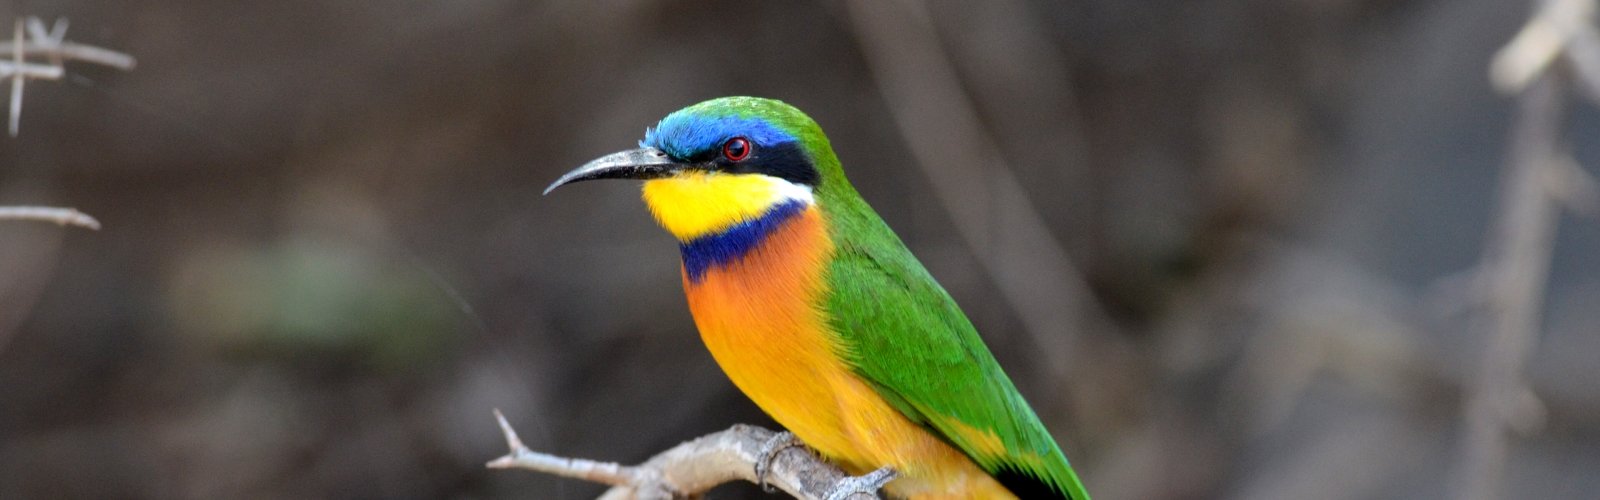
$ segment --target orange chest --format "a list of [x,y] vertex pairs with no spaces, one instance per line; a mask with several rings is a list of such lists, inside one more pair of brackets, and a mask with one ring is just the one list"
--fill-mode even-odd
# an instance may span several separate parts
[[909,498],[1008,498],[1008,494],[990,494],[1000,487],[967,458],[904,417],[853,372],[843,359],[838,337],[829,330],[823,306],[827,260],[833,247],[817,209],[809,208],[767,232],[761,242],[735,257],[691,271],[687,255],[683,279],[688,303],[703,342],[730,380],[761,408],[810,447],[859,474],[889,464],[905,476],[890,485],[891,493]]
[[838,431],[842,426],[833,388],[837,379],[850,375],[836,353],[836,339],[828,332],[820,303],[827,255],[832,249],[820,215],[815,208],[809,208],[769,231],[762,240],[741,255],[705,270],[694,280],[686,269],[683,280],[689,306],[705,345],[732,382],[761,408],[812,446],[823,451],[847,449],[850,444]]

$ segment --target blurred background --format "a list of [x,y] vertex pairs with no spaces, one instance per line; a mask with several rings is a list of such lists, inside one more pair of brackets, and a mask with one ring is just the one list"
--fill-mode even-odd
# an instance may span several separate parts
[[[68,40],[121,50],[139,58],[132,72],[70,62],[64,80],[28,83],[18,138],[0,138],[0,205],[70,205],[100,218],[102,231],[0,221],[0,498],[593,498],[600,486],[521,471],[486,471],[482,464],[506,451],[490,410],[501,407],[532,449],[633,464],[682,441],[739,423],[774,425],[728,383],[701,346],[682,299],[675,249],[626,183],[585,184],[543,197],[538,193],[559,174],[601,154],[629,147],[663,114],[710,97],[741,94],[777,97],[808,111],[828,132],[855,185],[954,295],[1100,499],[1449,498],[1463,455],[1463,406],[1488,334],[1465,291],[1489,239],[1516,101],[1488,85],[1488,62],[1529,17],[1530,3],[1498,0],[673,2],[628,1],[277,2],[7,0],[0,19],[69,17]],[[1591,217],[1559,216],[1537,340],[1522,371],[1535,396],[1511,441],[1500,487],[1508,498],[1594,498],[1600,475],[1600,228]],[[1600,113],[1573,99],[1562,132],[1582,165],[1600,166]],[[751,485],[727,485],[712,498],[765,498]]]

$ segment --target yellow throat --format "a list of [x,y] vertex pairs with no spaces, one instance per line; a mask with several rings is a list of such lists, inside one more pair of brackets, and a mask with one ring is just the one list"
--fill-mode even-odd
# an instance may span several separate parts
[[739,223],[756,219],[777,204],[792,200],[814,201],[810,188],[773,177],[757,174],[734,174],[692,171],[684,171],[665,178],[649,180],[644,183],[642,197],[659,224],[680,241],[689,241],[699,237],[720,233]]

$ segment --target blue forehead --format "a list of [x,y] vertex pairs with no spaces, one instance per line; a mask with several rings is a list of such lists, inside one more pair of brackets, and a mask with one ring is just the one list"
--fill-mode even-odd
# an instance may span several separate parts
[[762,146],[771,146],[796,140],[794,136],[765,120],[757,117],[743,117],[730,115],[716,116],[694,113],[677,112],[667,116],[655,128],[647,130],[639,146],[658,148],[679,159],[692,158],[708,150],[719,148],[726,141],[734,137],[744,137]]

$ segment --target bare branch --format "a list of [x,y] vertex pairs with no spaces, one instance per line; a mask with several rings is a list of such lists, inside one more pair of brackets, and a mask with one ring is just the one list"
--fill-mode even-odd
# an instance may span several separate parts
[[134,68],[136,64],[135,58],[127,54],[103,48],[66,41],[65,36],[69,21],[65,18],[57,19],[51,28],[47,29],[39,18],[30,16],[26,20],[26,32],[30,40],[14,40],[10,42],[0,42],[0,52],[14,53],[19,46],[23,57],[44,57],[50,59],[50,66],[60,67],[65,60],[74,60],[107,66],[126,71]]
[[26,220],[51,222],[64,226],[73,226],[96,230],[100,229],[100,223],[92,217],[86,214],[70,208],[41,207],[27,206],[0,206],[0,220]]
[[11,93],[9,101],[9,134],[14,137],[18,135],[21,106],[26,73],[23,69],[25,64],[24,55],[22,21],[18,19],[14,31],[13,63],[17,69],[14,73],[12,79]]
[[[636,466],[561,457],[537,452],[526,447],[500,412],[494,412],[510,449],[509,453],[488,463],[487,467],[499,469],[526,469],[614,486],[601,499],[641,499],[674,498],[701,494],[719,485],[738,480],[756,483],[755,467],[766,444],[775,436],[773,432],[759,427],[740,425],[686,442],[659,454]],[[847,493],[864,483],[881,484],[887,472],[882,471],[854,478],[802,448],[790,447],[774,452],[765,482],[799,499],[822,500],[836,497],[836,492]]]
[[[23,57],[57,57],[63,60],[73,60],[106,66],[125,71],[134,69],[136,65],[136,59],[128,54],[104,48],[71,42],[63,42],[56,46],[46,47],[23,43]],[[0,51],[7,52],[14,52],[15,42],[0,42]]]
[[[9,104],[9,134],[14,137],[18,135],[21,107],[25,80],[31,78],[57,80],[64,76],[64,63],[69,59],[104,65],[123,70],[131,70],[135,64],[134,58],[130,55],[106,49],[64,41],[68,24],[66,19],[59,19],[47,30],[42,20],[36,17],[28,17],[26,21],[19,19],[15,22],[12,42],[0,42],[0,53],[9,53],[10,61],[0,61],[0,78],[9,78],[11,85]],[[28,58],[44,57],[49,64],[31,63]]]
[[1483,500],[1500,497],[1503,471],[1510,444],[1508,430],[1530,431],[1541,426],[1545,409],[1526,381],[1522,371],[1536,344],[1560,208],[1592,212],[1600,202],[1595,181],[1577,165],[1562,143],[1562,126],[1570,86],[1595,96],[1597,55],[1594,26],[1596,0],[1544,0],[1523,31],[1496,56],[1490,75],[1500,89],[1519,93],[1507,160],[1503,171],[1497,211],[1479,267],[1490,289],[1480,310],[1491,329],[1464,406],[1466,423],[1460,461],[1455,467],[1456,499]]
[[1592,41],[1594,33],[1593,21],[1596,9],[1594,0],[1541,0],[1537,10],[1524,27],[1509,43],[1496,54],[1490,68],[1491,82],[1500,90],[1507,93],[1518,93],[1547,71],[1552,63],[1569,53],[1571,45],[1586,39]]
[[571,459],[535,452],[525,446],[498,408],[495,415],[511,451],[507,455],[486,464],[491,468],[520,468],[581,479],[588,481],[617,486],[643,483],[657,478],[647,478],[639,469],[614,463],[606,463],[580,459]]
[[1495,225],[1480,265],[1493,285],[1483,312],[1492,328],[1465,406],[1467,424],[1462,458],[1457,467],[1458,499],[1486,499],[1499,497],[1500,478],[1509,444],[1506,434],[1509,415],[1525,391],[1521,370],[1537,339],[1538,319],[1551,256],[1557,209],[1546,179],[1559,129],[1562,85],[1548,74],[1533,82],[1524,92],[1513,129],[1512,149],[1506,167]]
[[0,78],[28,78],[52,80],[56,80],[64,76],[64,68],[48,65],[29,63],[16,64],[12,61],[0,60]]

